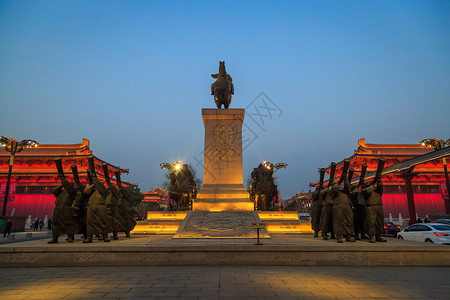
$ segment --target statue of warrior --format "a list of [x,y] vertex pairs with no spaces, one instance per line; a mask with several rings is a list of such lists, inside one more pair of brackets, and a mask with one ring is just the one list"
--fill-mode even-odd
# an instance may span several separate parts
[[80,233],[82,233],[84,238],[86,238],[87,237],[86,232],[86,220],[87,204],[89,200],[89,195],[84,194],[84,191],[86,187],[83,183],[80,182],[78,171],[76,165],[72,165],[71,167],[74,180],[76,182],[77,186],[77,194],[74,200],[73,205],[74,207],[78,208],[78,222],[80,226]]
[[362,191],[365,176],[367,168],[367,164],[363,163],[359,179],[359,182],[357,186],[352,187],[352,190],[350,194],[350,199],[352,203],[353,207],[354,223],[354,232],[356,240],[359,240],[365,238],[364,226],[365,212],[366,206],[364,198]]
[[[345,159],[342,173],[339,182],[337,183],[333,181],[330,188],[330,195],[332,199],[333,205],[332,217],[333,219],[333,231],[336,235],[337,242],[342,244],[342,238],[345,237],[347,241],[351,242],[355,242],[355,238],[352,235],[354,231],[353,218],[353,212],[351,206],[350,198],[349,198],[351,187],[347,174],[350,164],[350,159]],[[344,182],[344,188],[340,188],[341,182]]]
[[113,239],[118,241],[118,232],[125,232],[124,227],[124,221],[122,217],[119,209],[120,203],[122,196],[115,186],[111,183],[107,164],[103,162],[102,166],[104,173],[109,192],[110,192],[106,198],[105,204],[109,210],[111,219],[111,223],[113,231]]
[[226,73],[225,66],[225,61],[219,63],[219,74],[211,74],[212,77],[217,80],[211,85],[211,95],[214,95],[214,99],[217,107],[219,110],[223,104],[225,109],[228,109],[231,102],[232,95],[234,95],[234,86],[232,82],[232,79],[230,75]]
[[108,213],[108,210],[105,203],[106,199],[110,193],[106,188],[103,183],[98,180],[95,169],[93,158],[93,156],[89,156],[88,158],[90,169],[90,173],[93,184],[85,188],[84,194],[91,194],[87,208],[86,224],[87,230],[87,238],[82,243],[91,243],[93,235],[102,234],[104,242],[109,242],[108,233],[112,231],[111,218]]
[[328,240],[328,233],[331,232],[331,238],[334,238],[332,218],[333,207],[333,203],[330,192],[330,187],[333,182],[336,168],[336,163],[332,162],[330,168],[330,175],[328,184],[328,188],[324,188],[319,194],[319,195],[322,200],[322,210],[320,216],[320,224],[319,226],[322,233],[323,240]]
[[366,233],[369,235],[369,242],[373,243],[378,242],[386,242],[386,240],[382,239],[381,235],[384,231],[384,216],[382,199],[383,189],[383,183],[381,179],[381,174],[384,167],[385,159],[380,157],[376,174],[372,183],[365,183],[365,187],[362,191],[366,204],[365,215],[365,221],[364,221]]
[[320,196],[320,193],[323,187],[324,176],[325,174],[325,169],[321,167],[320,172],[320,181],[319,185],[316,190],[312,194],[311,221],[312,230],[314,231],[314,237],[318,237],[318,233],[320,230],[320,217],[322,209],[322,200]]
[[73,203],[76,197],[77,193],[72,183],[67,180],[63,171],[61,158],[55,158],[55,163],[58,170],[58,176],[60,179],[62,184],[60,186],[53,188],[52,192],[56,197],[53,215],[52,238],[48,243],[50,244],[58,242],[58,237],[63,234],[68,234],[68,242],[72,243],[74,239],[74,235],[80,232],[80,227],[77,218],[78,212],[77,214],[78,208],[73,206]]
[[351,242],[355,242],[355,238],[351,236],[354,232],[353,219],[353,212],[350,203],[349,195],[351,186],[349,181],[346,177],[344,180],[344,189],[340,188],[338,183],[334,182],[332,184],[330,193],[333,200],[333,231],[336,235],[337,242],[342,244],[342,238],[345,237],[347,241]]
[[122,186],[122,184],[120,176],[120,170],[116,169],[115,171],[116,181],[119,188],[119,190],[122,196],[121,201],[120,199],[119,209],[121,212],[122,217],[124,221],[124,228],[126,236],[126,237],[130,237],[130,233],[134,228],[136,224],[136,223],[132,209],[129,208],[129,203],[131,198],[129,194],[126,189]]

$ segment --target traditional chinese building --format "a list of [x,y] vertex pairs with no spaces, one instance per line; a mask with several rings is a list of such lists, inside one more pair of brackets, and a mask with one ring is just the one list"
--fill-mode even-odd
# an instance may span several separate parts
[[144,194],[144,200],[143,198],[142,202],[147,203],[154,203],[158,204],[161,208],[167,207],[167,205],[169,197],[168,192],[163,189],[161,189],[158,184],[158,187],[149,191],[142,193],[143,196]]
[[[444,168],[442,158],[422,164],[418,165],[414,168],[414,176],[412,180],[415,208],[419,217],[424,217],[427,215],[440,215],[445,213],[444,202],[443,197],[441,193],[440,186],[445,181]],[[367,144],[363,138],[358,141],[358,147],[349,158],[351,162],[350,167],[355,170],[354,177],[359,177],[362,164],[367,163],[367,173],[376,171],[379,158],[386,158],[385,168],[390,166],[428,153],[435,150],[429,147],[424,147],[419,144]],[[409,216],[405,186],[405,181],[402,173],[394,172],[382,177],[384,186],[383,202],[385,217],[389,217],[390,212],[395,219],[401,213],[403,218],[408,218]],[[338,178],[342,172],[343,165],[343,161],[337,163],[335,178]],[[312,186],[317,186],[318,182],[309,184]],[[329,165],[326,169],[328,175],[330,171]],[[325,181],[325,187],[329,182]]]
[[[14,200],[8,201],[7,210],[7,215],[11,215],[12,210],[14,209],[14,216],[27,216],[31,215],[33,220],[36,218],[43,219],[45,215],[52,219],[55,197],[51,192],[52,188],[61,184],[60,183],[54,159],[58,157],[62,157],[63,169],[69,181],[73,181],[72,173],[70,168],[73,164],[77,166],[81,183],[87,183],[88,156],[93,154],[89,147],[89,140],[84,138],[81,144],[40,144],[37,148],[25,149],[19,153],[16,153],[11,180],[13,189],[15,185],[15,195]],[[10,153],[4,150],[0,152],[0,182],[6,182],[9,168]],[[99,179],[104,181],[104,176],[102,165],[104,161],[94,155],[94,162],[97,174]],[[121,173],[128,173],[128,169],[121,168],[108,163],[108,168],[111,178],[111,182],[115,183],[114,174],[115,169],[119,169]],[[123,186],[128,186],[132,184],[127,182],[123,182]],[[3,197],[0,202],[3,205]]]

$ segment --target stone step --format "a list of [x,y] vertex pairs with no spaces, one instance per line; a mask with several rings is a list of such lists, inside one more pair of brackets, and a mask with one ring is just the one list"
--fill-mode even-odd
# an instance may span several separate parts
[[[196,210],[207,211],[227,211],[225,210],[234,211],[254,211],[254,206],[253,202],[249,201],[238,201],[235,199],[223,199],[217,200],[201,199],[200,201],[198,200],[193,203],[193,210],[198,211]],[[230,201],[223,201],[225,200],[232,200]]]

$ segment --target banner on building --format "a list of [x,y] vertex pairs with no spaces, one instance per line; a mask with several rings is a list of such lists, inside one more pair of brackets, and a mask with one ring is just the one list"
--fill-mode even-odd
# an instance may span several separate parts
[[[8,196],[8,200],[10,201],[15,199],[17,183],[15,180],[11,180],[10,183],[9,191]],[[0,181],[0,201],[3,201],[5,197],[6,188],[7,182],[5,181]]]
[[449,193],[446,181],[440,181],[440,186],[441,194],[444,199],[449,199]]

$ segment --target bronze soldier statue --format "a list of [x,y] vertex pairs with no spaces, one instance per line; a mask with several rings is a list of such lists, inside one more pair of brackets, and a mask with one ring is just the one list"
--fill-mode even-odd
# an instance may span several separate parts
[[324,176],[325,174],[325,169],[321,167],[320,172],[320,180],[319,185],[316,190],[312,194],[311,221],[312,230],[314,231],[314,237],[318,237],[318,233],[320,230],[320,217],[323,206],[322,205],[322,200],[320,196],[320,193],[323,187]]
[[119,209],[120,203],[122,196],[115,186],[111,183],[107,164],[103,162],[102,166],[105,176],[106,183],[110,192],[106,199],[105,204],[109,209],[112,222],[113,236],[113,240],[118,240],[118,232],[125,232],[124,225],[124,221],[122,217],[121,212]]
[[78,208],[78,222],[80,229],[80,233],[83,234],[84,239],[87,237],[86,232],[86,221],[87,205],[89,198],[89,196],[84,194],[84,191],[86,187],[83,183],[80,182],[78,171],[76,165],[72,165],[71,168],[74,180],[76,182],[77,186],[77,194],[74,200],[73,205],[74,207]]
[[122,196],[119,207],[120,210],[124,221],[124,228],[126,235],[126,237],[130,237],[130,233],[134,228],[136,224],[136,223],[132,209],[129,208],[129,203],[131,198],[129,194],[126,189],[122,186],[122,184],[120,176],[120,170],[116,169],[115,171],[116,181],[119,188],[119,190]]
[[56,197],[53,215],[52,232],[52,238],[48,243],[50,244],[58,242],[58,237],[63,234],[68,234],[68,242],[71,243],[74,241],[74,235],[80,231],[80,226],[78,225],[77,214],[78,209],[72,205],[77,193],[72,183],[68,181],[64,175],[61,158],[55,158],[55,162],[58,172],[58,176],[60,179],[62,184],[60,186],[53,188],[52,192]]
[[322,200],[322,211],[320,217],[320,229],[322,232],[322,236],[324,240],[328,240],[328,233],[331,233],[331,238],[334,238],[333,228],[332,215],[333,201],[331,197],[330,190],[332,182],[333,184],[336,167],[336,163],[332,162],[330,168],[330,174],[328,186],[329,187],[322,190],[319,195]]
[[[333,222],[333,231],[336,235],[337,243],[343,243],[342,238],[345,237],[347,241],[351,242],[355,242],[355,238],[352,235],[354,230],[353,225],[353,214],[349,197],[351,187],[350,182],[347,177],[347,174],[350,163],[350,159],[345,159],[344,162],[343,172],[342,173],[339,182],[337,183],[333,181],[331,185],[330,193],[333,203],[333,210],[332,214]],[[342,190],[340,187],[341,182],[344,182],[344,187]]]
[[231,76],[226,72],[225,67],[225,61],[219,63],[219,74],[212,74],[210,75],[217,80],[211,85],[211,95],[214,95],[214,99],[217,107],[219,110],[223,104],[225,109],[229,109],[228,108],[231,102],[232,95],[234,94],[234,87]]
[[[382,199],[383,189],[383,183],[381,179],[381,174],[384,167],[385,162],[385,158],[380,158],[378,165],[376,174],[372,183],[368,185],[364,188],[362,192],[364,197],[366,201],[366,206],[365,227],[365,231],[369,234],[369,243],[381,242],[385,242],[387,241],[380,236],[384,231],[384,216]],[[374,186],[376,183],[376,187]]]
[[365,237],[364,224],[366,204],[362,191],[365,176],[367,168],[367,164],[364,163],[362,166],[358,185],[353,187],[350,196],[351,201],[353,205],[354,225],[355,237],[357,241]]
[[98,180],[92,155],[88,157],[90,169],[90,173],[93,184],[85,188],[85,194],[91,194],[88,202],[86,219],[87,237],[82,243],[91,243],[93,235],[98,234],[102,234],[104,242],[109,242],[108,233],[112,231],[111,219],[108,213],[108,210],[105,204],[106,198],[110,192],[106,188],[103,183]]

